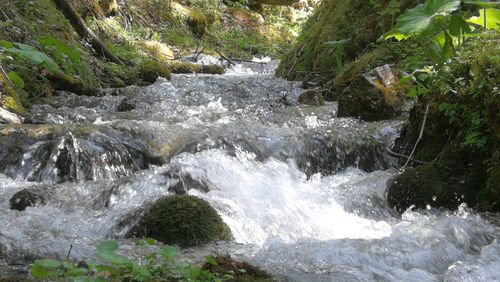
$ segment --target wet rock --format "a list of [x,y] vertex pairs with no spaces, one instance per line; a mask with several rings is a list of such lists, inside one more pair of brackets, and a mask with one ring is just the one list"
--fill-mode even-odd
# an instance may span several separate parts
[[403,212],[411,206],[422,209],[429,205],[433,207],[439,207],[454,210],[462,203],[466,203],[470,206],[474,206],[475,200],[468,187],[470,184],[466,179],[456,176],[445,167],[437,166],[430,164],[408,169],[388,182],[387,201],[388,205],[400,212]]
[[14,210],[23,211],[28,207],[33,207],[39,205],[45,205],[45,200],[43,195],[40,191],[33,189],[24,189],[14,194],[10,201],[10,208]]
[[219,255],[214,258],[216,265],[208,263],[208,262],[203,265],[202,268],[211,272],[211,273],[220,275],[222,277],[227,274],[232,274],[234,278],[234,281],[248,281],[261,282],[274,281],[270,275],[266,272],[256,267],[245,262],[236,261],[228,255],[223,256]]
[[124,98],[118,105],[116,110],[119,112],[124,112],[131,111],[135,109],[135,105],[129,100],[130,99]]
[[225,224],[215,210],[205,201],[196,197],[187,195],[179,195],[175,196],[165,197],[156,201],[135,227],[129,231],[128,236],[133,236],[140,237],[144,236],[153,238],[166,244],[174,244],[183,247],[189,247],[196,246],[219,240],[230,240],[232,237],[229,227]]
[[314,106],[324,106],[325,102],[322,94],[320,90],[309,90],[307,91],[306,91],[301,94],[300,95],[298,99],[299,103]]
[[395,118],[402,112],[405,105],[405,99],[401,93],[405,90],[406,86],[399,83],[399,73],[387,65],[376,68],[357,77],[341,94],[338,101],[338,117],[356,117],[368,121],[374,121]]
[[20,124],[22,123],[22,119],[16,114],[6,110],[0,107],[0,124]]

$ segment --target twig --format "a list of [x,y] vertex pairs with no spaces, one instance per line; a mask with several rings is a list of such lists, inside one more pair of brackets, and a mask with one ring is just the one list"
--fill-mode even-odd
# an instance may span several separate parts
[[10,85],[14,88],[15,88],[15,86],[6,72],[0,62],[0,69],[8,81]]
[[[194,61],[197,61],[199,57],[203,52],[205,49],[205,48],[203,45],[201,49],[199,52],[198,51],[194,58]],[[198,47],[197,48],[198,50]]]
[[303,51],[303,50],[308,42],[308,40],[302,44],[298,51],[296,55],[295,60],[292,66],[287,74],[286,78],[289,79],[291,74],[294,70],[296,65],[298,62],[299,58],[301,55]]
[[432,100],[427,104],[423,120],[420,131],[418,139],[417,139],[413,148],[406,162],[401,169],[402,170],[404,170],[412,158],[421,139],[423,135],[423,133],[425,126],[429,109],[430,105],[431,104],[433,100]]
[[69,259],[71,251],[72,251],[73,246],[71,243],[70,248],[67,254],[66,259],[67,261]]
[[403,154],[400,154],[395,152],[388,148],[386,148],[386,151],[391,155],[399,157],[406,158],[406,159],[411,161],[415,163],[422,164],[429,164],[432,162],[427,162],[418,160],[411,158],[410,157]]
[[230,65],[233,64],[231,65],[236,65],[235,63],[221,53],[217,50],[214,51],[222,58],[227,61]]

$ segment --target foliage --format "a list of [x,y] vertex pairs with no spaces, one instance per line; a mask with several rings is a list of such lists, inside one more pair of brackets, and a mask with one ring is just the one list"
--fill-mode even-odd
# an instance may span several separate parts
[[[473,32],[472,24],[482,24],[486,15],[490,17],[489,23],[483,28],[489,28],[498,29],[498,24],[500,11],[495,9],[490,9],[482,10],[480,18],[473,18],[467,21],[459,11],[461,0],[427,0],[425,3],[418,5],[414,8],[407,11],[398,18],[396,26],[390,31],[384,35],[385,39],[395,38],[398,40],[402,40],[414,37],[421,41],[426,48],[430,57],[436,62],[442,62],[454,56],[462,41]],[[484,2],[478,1],[466,1],[470,4],[477,4],[481,5]]]
[[[229,274],[217,274],[179,261],[180,250],[176,247],[168,246],[153,251],[145,252],[145,247],[149,245],[155,247],[157,244],[154,239],[145,238],[135,242],[136,248],[140,248],[141,256],[139,262],[122,255],[116,253],[120,246],[114,241],[106,241],[101,243],[97,248],[97,254],[105,263],[90,262],[77,264],[69,260],[58,260],[46,259],[36,260],[32,266],[32,274],[34,278],[42,280],[47,279],[53,280],[90,281],[96,282],[114,280],[125,281],[225,281],[233,277]],[[216,259],[210,257],[205,257],[207,263],[217,265]]]
[[55,61],[50,57],[44,53],[32,46],[20,43],[12,43],[4,40],[0,40],[0,44],[4,49],[5,53],[11,54],[36,66],[40,68],[46,68],[50,71],[56,73],[61,71],[59,67]]

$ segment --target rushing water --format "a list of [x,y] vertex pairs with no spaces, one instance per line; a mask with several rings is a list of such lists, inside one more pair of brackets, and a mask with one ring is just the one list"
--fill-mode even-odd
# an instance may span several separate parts
[[[80,97],[66,93],[32,109],[32,125],[0,126],[0,244],[7,263],[25,262],[37,257],[64,257],[72,244],[73,259],[93,258],[97,243],[110,238],[120,241],[124,254],[135,255],[132,242],[123,237],[145,209],[158,198],[181,190],[205,199],[217,210],[233,232],[235,242],[222,242],[185,252],[186,259],[195,259],[211,251],[226,252],[265,268],[281,280],[310,281],[500,281],[500,229],[493,222],[498,221],[498,215],[477,214],[465,207],[457,207],[457,212],[446,212],[430,208],[424,211],[407,211],[401,216],[388,207],[385,200],[386,182],[396,173],[391,167],[395,161],[383,152],[394,141],[401,126],[399,121],[371,122],[336,117],[336,104],[330,101],[323,107],[300,106],[296,101],[301,91],[300,84],[275,78],[270,73],[277,62],[265,64],[238,65],[225,75],[175,75],[171,81],[159,80],[152,86],[103,91],[103,97]],[[43,195],[45,203],[21,212],[9,208],[11,196],[25,188]]]

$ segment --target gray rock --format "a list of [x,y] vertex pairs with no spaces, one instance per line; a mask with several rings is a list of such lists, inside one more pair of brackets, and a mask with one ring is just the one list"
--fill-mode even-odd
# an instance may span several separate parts
[[357,77],[349,86],[345,88],[338,100],[338,117],[356,117],[368,121],[374,121],[394,118],[403,112],[406,102],[402,92],[406,89],[406,85],[401,85],[399,82],[400,75],[398,71],[393,69],[388,65],[384,65],[367,72]]
[[320,90],[309,90],[307,91],[306,91],[301,94],[300,95],[298,99],[299,103],[314,106],[324,106],[325,102],[322,94]]
[[6,110],[0,107],[0,124],[20,124],[22,123],[22,119],[16,114]]

